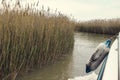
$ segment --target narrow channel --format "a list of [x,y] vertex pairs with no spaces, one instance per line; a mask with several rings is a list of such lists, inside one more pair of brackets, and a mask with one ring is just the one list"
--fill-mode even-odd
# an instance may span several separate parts
[[95,71],[88,74],[85,73],[85,65],[88,60],[92,54],[96,47],[99,43],[104,41],[110,37],[110,35],[105,35],[97,34],[85,33],[82,32],[78,33],[74,33],[74,41],[75,39],[74,45],[74,49],[72,54],[68,54],[62,57],[56,62],[54,64],[48,65],[38,70],[36,70],[27,74],[21,76],[18,80],[92,80],[96,79],[98,72],[99,74],[100,67]]

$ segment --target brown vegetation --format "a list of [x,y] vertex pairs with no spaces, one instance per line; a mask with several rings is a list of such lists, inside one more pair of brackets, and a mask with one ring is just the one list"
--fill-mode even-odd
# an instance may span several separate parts
[[4,8],[0,14],[0,79],[9,80],[15,80],[15,79],[17,75],[20,71],[25,71],[32,68],[36,67],[40,67],[45,64],[53,62],[63,54],[69,53],[72,50],[73,46],[74,39],[73,38],[73,34],[74,28],[73,30],[74,22],[69,20],[69,18],[61,14],[57,15],[54,14],[44,15],[49,13],[49,11],[47,12],[35,11],[34,13],[34,10],[30,9],[30,6],[28,6],[28,8],[20,10],[20,4],[18,1],[17,5],[19,6],[19,10],[15,8],[11,9],[10,11],[9,6],[4,3],[3,4]]
[[89,32],[94,33],[107,34],[115,34],[119,32],[120,30],[120,19],[110,19],[106,20],[105,19],[101,20],[94,20],[82,22],[80,22],[76,25],[75,30],[78,31]]

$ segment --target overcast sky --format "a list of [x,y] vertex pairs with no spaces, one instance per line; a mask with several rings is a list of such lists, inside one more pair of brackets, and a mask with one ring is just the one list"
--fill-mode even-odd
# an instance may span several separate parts
[[[75,19],[79,20],[83,20],[98,19],[103,19],[116,18],[120,18],[120,0],[39,0],[41,6],[44,5],[46,7],[48,7],[49,6],[53,11],[57,9],[59,11],[60,11],[65,14],[68,15],[72,14],[73,15]],[[27,2],[31,2],[31,3],[39,1],[37,0],[20,0],[25,3]]]

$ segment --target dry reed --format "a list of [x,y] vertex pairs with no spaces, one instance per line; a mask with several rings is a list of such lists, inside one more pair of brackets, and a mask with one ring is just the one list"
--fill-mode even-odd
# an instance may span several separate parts
[[[61,14],[57,15],[54,14],[44,15],[49,13],[49,11],[47,12],[35,11],[31,9],[30,10],[30,6],[23,10],[23,9],[18,9],[14,8],[10,10],[8,5],[7,5],[4,3],[3,2],[4,8],[0,14],[0,79],[7,80],[15,80],[17,75],[22,71],[26,71],[35,67],[40,67],[43,65],[50,63],[52,63],[58,58],[62,55],[68,53],[72,50],[73,46],[74,39],[73,38],[73,30],[74,22],[69,20],[69,18]],[[20,7],[19,8],[21,7],[20,2],[16,4]]]
[[117,19],[112,19],[104,20],[106,19],[100,20],[94,20],[82,22],[79,22],[76,26],[75,30],[78,31],[89,32],[93,33],[106,34],[115,34],[119,32],[120,32],[120,19],[119,18]]

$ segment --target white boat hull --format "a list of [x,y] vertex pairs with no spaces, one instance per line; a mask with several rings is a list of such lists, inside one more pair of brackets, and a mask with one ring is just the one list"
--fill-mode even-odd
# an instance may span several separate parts
[[118,80],[118,39],[116,39],[112,45],[109,53],[106,65],[104,71],[103,75],[102,80]]

